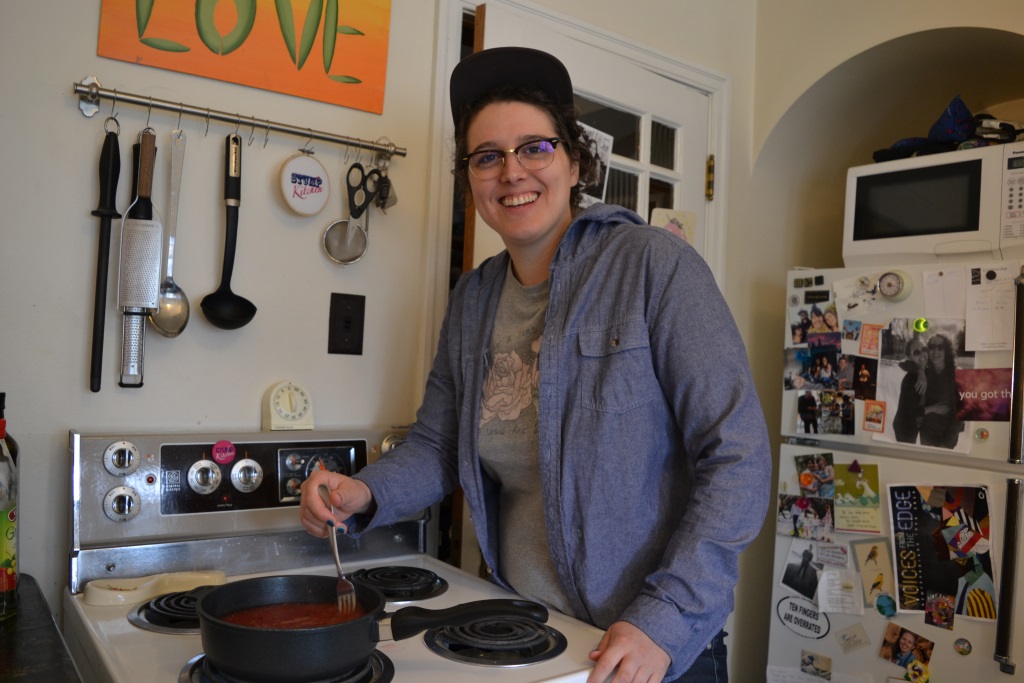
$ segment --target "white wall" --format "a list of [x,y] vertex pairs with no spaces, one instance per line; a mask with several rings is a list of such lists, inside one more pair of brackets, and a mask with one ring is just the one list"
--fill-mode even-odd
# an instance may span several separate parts
[[[314,397],[316,426],[326,428],[411,421],[421,388],[423,347],[435,341],[421,338],[426,234],[435,227],[425,214],[431,120],[434,2],[395,0],[383,116],[95,56],[100,3],[44,0],[31,3],[4,2],[0,34],[0,204],[4,207],[0,248],[0,390],[7,393],[9,427],[22,446],[21,537],[20,570],[37,577],[54,612],[67,577],[68,429],[93,432],[259,430],[261,397],[270,384],[288,378],[303,383]],[[178,227],[175,278],[190,298],[193,315],[183,335],[169,340],[150,331],[145,338],[145,385],[138,390],[117,387],[122,315],[116,305],[117,229],[113,231],[102,390],[91,394],[88,379],[93,296],[99,233],[98,219],[90,215],[98,200],[97,166],[109,101],[93,119],[82,116],[71,86],[92,74],[104,87],[371,140],[386,136],[409,153],[392,161],[391,174],[400,202],[385,215],[373,213],[368,254],[357,264],[343,268],[322,256],[319,239],[327,223],[343,216],[341,192],[336,191],[321,215],[304,219],[285,210],[277,186],[279,167],[305,140],[278,134],[243,148],[241,219],[232,289],[258,305],[252,323],[234,332],[213,328],[200,313],[199,301],[219,285],[224,240],[223,141],[235,126],[213,122],[206,138],[204,120],[186,117],[181,123],[188,137]],[[363,356],[327,355],[327,322],[331,292],[366,295],[367,323]],[[148,118],[146,108],[118,106],[122,163],[118,207],[124,212],[130,190],[130,148]],[[163,210],[168,192],[169,138],[178,116],[154,110],[151,121],[158,134],[156,205]],[[337,187],[342,178],[343,147],[317,142],[313,148]]]

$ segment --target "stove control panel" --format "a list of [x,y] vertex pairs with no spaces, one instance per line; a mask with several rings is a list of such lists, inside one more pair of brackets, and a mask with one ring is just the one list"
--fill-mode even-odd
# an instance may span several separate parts
[[164,515],[174,515],[293,506],[299,502],[301,484],[316,467],[351,475],[366,462],[366,441],[343,441],[308,442],[292,445],[275,443],[203,444],[163,444],[160,450],[160,512]]
[[297,511],[303,482],[318,468],[351,475],[383,455],[402,439],[408,427],[394,426],[354,429],[271,432],[182,433],[159,434],[129,433],[84,434],[72,429],[69,440],[72,468],[73,547],[76,551],[104,547],[125,547],[197,538],[214,538],[300,529]]

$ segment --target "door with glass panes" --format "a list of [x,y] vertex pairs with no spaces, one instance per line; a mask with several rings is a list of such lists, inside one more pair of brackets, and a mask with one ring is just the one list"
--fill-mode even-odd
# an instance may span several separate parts
[[[542,49],[557,56],[566,66],[572,78],[582,122],[612,137],[611,155],[607,170],[603,201],[631,208],[650,222],[653,208],[668,209],[673,213],[658,212],[659,223],[667,217],[678,219],[676,228],[707,258],[708,237],[707,230],[706,166],[709,150],[709,93],[651,67],[600,46],[601,37],[583,31],[574,36],[576,29],[523,7],[491,0],[477,9],[477,35],[483,35],[483,48],[513,45]],[[505,248],[498,237],[476,214],[473,244],[473,266]]]

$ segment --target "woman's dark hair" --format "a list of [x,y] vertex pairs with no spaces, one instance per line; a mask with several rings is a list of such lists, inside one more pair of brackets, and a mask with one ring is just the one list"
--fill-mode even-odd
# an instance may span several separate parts
[[954,374],[956,358],[954,347],[950,339],[942,334],[934,334],[928,341],[928,347],[941,346],[945,363],[944,373],[949,374]]
[[539,88],[517,85],[498,87],[488,92],[469,105],[461,114],[456,111],[457,119],[455,134],[454,173],[459,191],[465,191],[468,186],[468,168],[462,160],[467,154],[467,134],[470,124],[481,110],[489,104],[508,102],[520,102],[533,105],[545,111],[553,123],[556,134],[570,156],[579,163],[579,182],[570,190],[570,206],[574,211],[579,208],[583,190],[598,180],[599,170],[595,144],[580,126],[575,105],[559,106]]

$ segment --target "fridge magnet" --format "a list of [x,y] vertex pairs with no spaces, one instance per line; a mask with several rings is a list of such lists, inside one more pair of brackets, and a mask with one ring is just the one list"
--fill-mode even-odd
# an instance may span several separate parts
[[859,355],[866,356],[877,357],[879,352],[879,336],[882,326],[874,324],[870,324],[864,323],[861,328],[859,351]]
[[856,399],[867,401],[876,399],[877,381],[876,382],[878,362],[877,359],[858,356],[851,356],[855,368],[854,383],[854,394]]
[[853,472],[850,465],[838,464],[835,467],[835,524],[837,532],[871,533],[880,534],[882,526],[878,474],[878,466],[873,464],[860,465],[857,472]]
[[928,592],[926,596],[925,619],[925,623],[934,626],[948,630],[953,630],[954,610],[954,598],[952,595]]
[[388,56],[391,10],[391,0],[349,0],[340,9],[337,1],[297,3],[293,11],[292,2],[236,1],[232,10],[223,8],[231,3],[203,2],[161,2],[134,0],[102,0],[97,50],[99,56],[248,86],[376,113],[382,114]]
[[912,663],[916,662],[927,665],[930,661],[934,646],[933,642],[894,622],[890,622],[886,625],[882,642],[879,652],[879,656],[905,669]]
[[850,319],[843,319],[843,341],[859,342],[860,338],[862,322],[860,320]]
[[862,623],[858,622],[847,628],[836,632],[834,636],[844,655],[846,655],[869,646],[871,643],[866,631]]
[[957,368],[973,368],[974,354],[963,350],[964,321],[932,319],[926,333],[915,332],[911,318],[893,319],[881,333],[881,352],[879,362],[877,399],[895,407],[887,416],[885,429],[874,435],[874,439],[887,442],[947,449],[959,452],[969,452],[971,445],[968,426],[957,415],[961,400],[956,381]]
[[957,486],[889,485],[889,496],[893,552],[898,561],[895,566],[897,595],[900,612],[925,612],[928,593],[953,596],[954,615],[995,621],[996,608],[987,488],[983,486]]
[[834,542],[835,533],[834,520],[834,504],[832,499],[815,497],[780,494],[777,511],[777,534],[819,541]]
[[865,400],[862,424],[862,430],[870,432],[881,433],[885,430],[886,414],[886,406],[885,402],[874,400]]
[[965,369],[956,368],[956,382],[960,403],[956,418],[965,422],[975,420],[980,421],[1009,422],[1012,393],[1012,368]]
[[897,611],[897,605],[895,597],[890,593],[883,593],[878,594],[874,600],[874,604],[876,612],[885,619],[890,619],[896,615]]
[[849,542],[854,557],[855,567],[860,573],[865,602],[873,605],[878,596],[893,591],[895,585],[892,559],[886,539],[869,539]]
[[956,653],[962,656],[969,655],[972,651],[973,647],[969,640],[965,638],[957,638],[954,642],[953,646]]
[[814,640],[823,639],[830,631],[830,621],[827,615],[819,609],[813,601],[805,597],[794,595],[783,596],[776,605],[776,615],[783,624],[791,631],[801,637]]
[[801,650],[800,670],[804,673],[812,675],[818,679],[823,680],[831,680],[832,670],[832,659],[828,656],[806,650]]
[[813,599],[816,593],[823,568],[823,564],[815,559],[815,543],[809,540],[793,539],[780,582],[780,584],[800,594],[809,599]]

